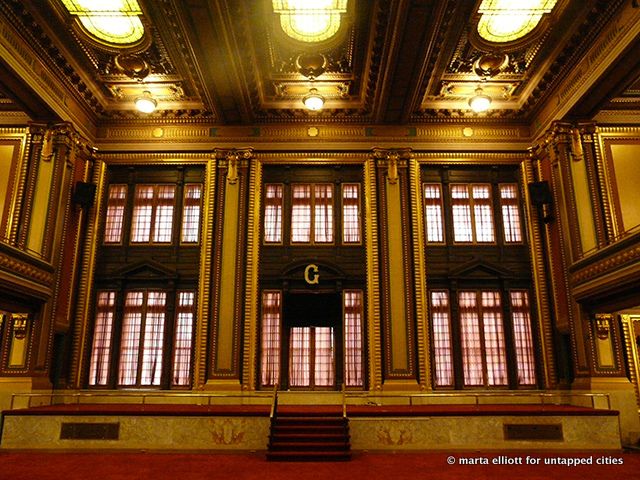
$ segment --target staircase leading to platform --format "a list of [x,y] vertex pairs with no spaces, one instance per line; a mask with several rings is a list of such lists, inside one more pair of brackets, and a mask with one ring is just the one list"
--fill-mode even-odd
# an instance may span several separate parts
[[297,411],[294,407],[287,410],[279,411],[272,417],[267,456],[267,460],[272,461],[346,461],[351,459],[351,450],[348,419],[337,412],[333,413],[320,410]]

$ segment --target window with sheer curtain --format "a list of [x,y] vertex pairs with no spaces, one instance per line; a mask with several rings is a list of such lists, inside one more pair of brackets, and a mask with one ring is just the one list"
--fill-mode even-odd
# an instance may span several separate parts
[[536,378],[533,339],[529,305],[528,292],[523,290],[515,290],[510,292],[511,307],[516,359],[517,363],[518,385],[535,385]]
[[433,336],[433,344],[435,371],[435,381],[437,387],[453,386],[453,351],[451,341],[450,314],[448,292],[444,291],[432,291],[430,295]]
[[[124,184],[114,184],[109,186],[105,219],[103,243],[107,245],[121,245],[126,224],[128,229],[130,221],[130,242],[135,245],[144,244],[167,245],[173,242],[174,224],[181,211],[180,238],[180,244],[199,244],[201,215],[202,185],[195,183],[188,183],[184,185],[182,200],[176,199],[177,189],[176,185],[170,184],[139,184],[134,187],[132,212],[130,220],[126,217],[128,194],[128,186]],[[181,210],[176,209],[181,206]]]
[[131,243],[170,243],[172,239],[172,232],[175,196],[175,185],[137,185],[135,189],[132,222]]
[[300,243],[328,244],[333,243],[334,235],[333,192],[333,184],[295,184],[291,186],[292,197],[291,212],[291,243]]
[[450,184],[452,210],[454,241],[460,243],[490,243],[495,242],[495,237],[493,221],[493,210],[491,200],[491,185],[487,184]]
[[361,244],[360,198],[360,185],[355,183],[342,184],[342,218],[343,240],[343,244]]
[[[454,359],[457,354],[461,360],[462,371],[458,375],[462,387],[499,387],[508,385],[509,358],[515,358],[515,364],[510,366],[517,371],[517,386],[534,386],[536,382],[536,373],[533,336],[528,300],[528,292],[524,290],[512,290],[505,294],[510,303],[510,319],[506,323],[504,317],[503,293],[497,290],[461,290],[452,298],[457,303],[453,309],[450,303],[449,290],[432,290],[430,294],[431,319],[433,342],[433,358],[435,383],[437,387],[454,387],[456,376]],[[505,328],[510,328],[510,343],[506,341]],[[451,329],[451,322],[458,322],[458,328]],[[457,318],[450,317],[452,311],[457,311]]]
[[278,244],[282,243],[282,222],[283,200],[283,184],[265,184],[264,227],[264,243]]
[[109,380],[109,372],[111,359],[112,335],[115,312],[115,302],[116,294],[112,291],[102,291],[97,294],[96,313],[89,376],[89,385],[107,385]]
[[262,298],[261,337],[261,386],[272,386],[280,383],[280,373],[281,311],[282,293],[279,291],[263,291]]
[[200,230],[201,205],[202,185],[198,184],[186,184],[184,188],[183,206],[181,232],[181,242],[185,244],[190,243],[198,243]]
[[191,367],[191,362],[193,346],[193,338],[195,319],[195,292],[185,291],[179,291],[177,297],[176,314],[172,374],[171,380],[173,386],[188,386],[190,383]]
[[[167,321],[169,321],[167,306],[168,295],[166,291],[139,289],[126,291],[121,293],[114,291],[99,291],[97,295],[96,310],[92,341],[88,385],[93,386],[108,386],[114,384],[123,387],[158,387],[162,385],[181,386],[188,386],[191,378],[195,313],[195,291],[176,291],[176,298],[174,327],[171,339],[167,337]],[[163,365],[166,360],[171,363],[171,380],[163,378]],[[123,304],[121,318],[116,315],[119,294],[123,296]],[[117,360],[117,369],[112,373],[112,360],[115,356]],[[165,346],[171,346],[172,355],[165,355]],[[119,337],[119,348],[114,343],[115,337]],[[112,375],[117,377],[112,381]]]
[[360,290],[345,290],[343,294],[344,324],[344,379],[346,387],[362,387],[364,384],[363,369],[363,336],[362,332],[363,312],[363,292]]
[[122,235],[126,202],[127,194],[127,185],[115,184],[109,187],[105,222],[104,241],[105,244],[120,244],[122,241]]
[[307,184],[297,184],[291,186],[291,243],[308,243],[311,241],[312,221],[312,198],[311,194],[312,186]]
[[156,386],[160,385],[160,378],[162,370],[166,293],[158,291],[131,291],[126,293],[121,340],[118,385],[125,386]]
[[502,217],[504,238],[505,243],[522,243],[522,232],[520,214],[518,203],[518,191],[517,184],[502,184],[499,186],[500,196],[500,205]]
[[[338,190],[332,183],[286,184],[266,183],[264,187],[263,240],[266,245],[282,244],[283,238],[288,238],[291,244],[334,245],[337,239],[344,245],[362,245],[361,195],[359,183],[343,183]],[[285,205],[287,209],[286,214],[290,220],[288,224],[289,231],[283,236]],[[290,203],[285,203],[285,197],[290,198]]]
[[432,243],[443,243],[445,239],[444,236],[444,227],[441,188],[441,184],[424,184],[424,200],[425,218],[427,242]]
[[494,386],[507,384],[507,372],[504,337],[499,293],[494,291],[461,291],[459,295],[459,304],[464,377],[464,386]]
[[[445,220],[450,221],[452,226],[454,243],[478,244],[490,244],[496,242],[495,221],[496,216],[502,221],[503,237],[504,244],[518,244],[523,242],[522,231],[522,223],[519,204],[518,187],[517,183],[502,183],[498,185],[485,183],[479,184],[462,184],[458,183],[449,185],[450,211],[444,212],[442,200],[442,184],[436,183],[424,183],[423,188],[424,213],[427,243],[445,243]],[[500,210],[494,214],[494,207],[492,199],[494,188],[499,200]]]

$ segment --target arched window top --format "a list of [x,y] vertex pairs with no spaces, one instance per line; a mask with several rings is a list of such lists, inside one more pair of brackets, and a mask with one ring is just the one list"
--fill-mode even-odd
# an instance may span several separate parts
[[290,37],[296,40],[304,42],[321,42],[334,36],[340,29],[342,14],[347,12],[347,0],[273,0],[273,12],[280,15],[280,22],[282,30]]
[[490,42],[505,43],[519,39],[530,33],[537,26],[544,14],[550,13],[558,0],[483,0],[478,10],[481,15],[477,28],[479,36]]
[[144,35],[144,27],[140,18],[142,11],[137,0],[62,0],[63,4],[71,15],[77,16],[80,23],[88,34],[103,42],[120,46],[126,46],[138,42]]

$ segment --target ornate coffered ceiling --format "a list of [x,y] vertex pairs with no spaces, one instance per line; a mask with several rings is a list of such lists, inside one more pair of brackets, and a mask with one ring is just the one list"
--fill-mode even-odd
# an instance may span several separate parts
[[[561,0],[529,36],[504,44],[491,44],[477,34],[479,0],[349,0],[338,35],[318,43],[299,42],[285,35],[270,0],[139,0],[147,37],[133,47],[117,48],[91,40],[79,30],[60,0],[4,0],[0,6],[1,40],[14,55],[0,61],[0,111],[23,108],[35,118],[63,108],[78,109],[96,128],[107,125],[190,122],[217,125],[245,125],[295,123],[415,124],[451,121],[527,124],[552,101],[551,96],[572,75],[579,60],[583,58],[628,1],[622,0]],[[639,78],[637,54],[634,67],[619,71],[617,81],[609,81],[595,108],[621,109],[640,105],[640,81],[628,77]],[[42,81],[42,106],[24,98],[31,90],[17,88],[17,78],[29,76],[29,65]],[[324,72],[312,79],[300,72],[300,56],[319,54],[325,58]],[[467,103],[479,87],[494,100],[488,112],[474,113]],[[159,104],[153,114],[141,114],[134,109],[134,99],[148,90]],[[310,112],[303,107],[302,98],[314,87],[327,100],[321,112]]]

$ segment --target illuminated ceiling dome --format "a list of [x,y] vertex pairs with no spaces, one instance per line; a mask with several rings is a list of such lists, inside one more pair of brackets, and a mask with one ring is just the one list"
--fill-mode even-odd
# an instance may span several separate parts
[[480,36],[489,42],[504,43],[513,41],[523,37],[529,33],[538,25],[544,14],[550,13],[558,0],[483,0],[478,10],[481,15],[477,29]]
[[79,22],[88,34],[103,42],[110,44],[126,46],[138,42],[144,35],[144,27],[140,19],[142,12],[137,0],[61,0],[69,13],[78,17]]
[[275,13],[280,15],[280,23],[283,30],[290,38],[304,42],[320,42],[331,38],[338,32],[341,22],[341,15],[347,12],[347,0],[273,0],[273,8]]

